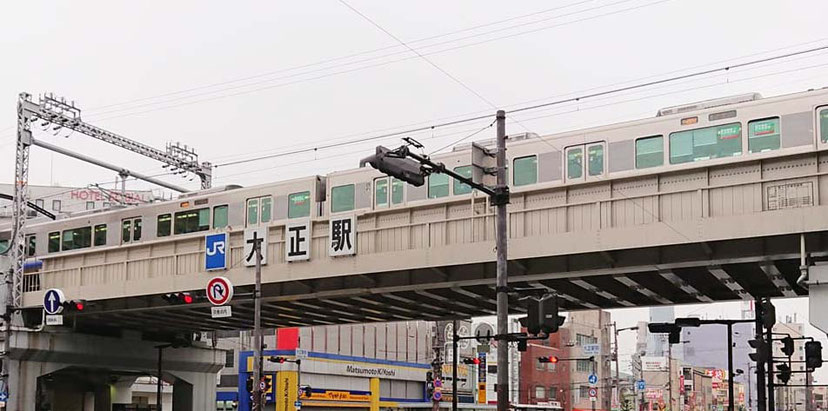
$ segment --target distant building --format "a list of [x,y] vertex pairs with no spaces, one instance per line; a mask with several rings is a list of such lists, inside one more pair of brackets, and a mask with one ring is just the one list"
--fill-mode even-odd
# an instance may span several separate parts
[[[791,368],[793,372],[788,385],[798,385],[801,387],[790,387],[776,386],[776,401],[780,408],[786,410],[813,410],[807,406],[806,389],[802,386],[806,384],[806,377],[808,374],[800,372],[805,370],[804,340],[794,340],[794,352],[792,358]],[[795,338],[803,336],[804,332],[804,324],[795,322],[794,318],[786,318],[785,322],[777,322],[772,329],[775,334],[775,338],[783,338],[783,333]],[[782,344],[776,340],[773,345],[773,357],[785,357],[781,350]]]
[[[649,334],[647,342],[646,355],[653,357],[663,357],[668,355],[668,336],[665,334]],[[671,306],[665,306],[663,307],[653,307],[649,308],[649,323],[671,323],[675,321],[675,309]]]
[[[674,352],[679,351],[683,352],[683,362],[686,366],[726,370],[728,365],[727,340],[727,327],[723,325],[704,325],[697,328],[683,328],[681,336],[682,344],[674,346]],[[750,388],[746,395],[746,403],[752,403],[747,408],[751,410],[756,409],[756,377],[752,367],[755,363],[750,360],[748,354],[754,350],[748,345],[748,341],[754,338],[754,323],[740,323],[733,326],[733,338],[734,381]],[[736,370],[743,370],[741,374]]]
[[682,395],[684,407],[682,409],[688,411],[705,411],[710,410],[713,403],[713,393],[712,376],[708,373],[706,369],[686,366],[682,371],[684,385]]
[[[571,409],[571,397],[569,388],[572,381],[570,370],[576,363],[567,360],[570,351],[566,344],[570,340],[569,329],[563,327],[558,333],[552,334],[547,340],[536,340],[529,343],[526,351],[521,355],[521,373],[519,385],[519,403],[534,405],[554,405],[559,406],[563,409]],[[540,357],[549,357],[554,356],[562,360],[556,363],[543,363],[539,361]]]
[[[124,192],[117,189],[107,189],[72,187],[49,186],[29,185],[29,200],[36,205],[56,215],[67,214],[86,210],[99,209],[121,204],[132,205],[154,201],[153,192],[148,190],[128,190]],[[6,200],[0,200],[0,223],[5,219],[11,219],[12,215],[11,201]],[[14,196],[14,184],[0,184],[0,193]]]

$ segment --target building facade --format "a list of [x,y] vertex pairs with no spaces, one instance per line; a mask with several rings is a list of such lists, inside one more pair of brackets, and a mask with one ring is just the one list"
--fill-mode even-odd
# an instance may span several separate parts
[[[134,205],[151,202],[155,198],[152,190],[128,190],[124,191],[117,189],[71,187],[29,185],[29,198],[32,203],[56,215],[96,209],[107,208],[113,205]],[[0,200],[0,221],[12,218],[11,201],[5,200]],[[0,184],[0,193],[14,195],[14,184]]]
[[[780,409],[789,410],[812,410],[807,405],[807,395],[805,387],[807,374],[801,372],[805,370],[805,364],[801,361],[805,360],[804,344],[806,340],[796,340],[796,338],[804,336],[804,324],[795,322],[794,318],[786,318],[785,322],[778,322],[773,326],[774,339],[781,338],[785,335],[789,335],[794,338],[794,350],[791,360],[793,361],[790,365],[793,372],[789,382],[790,387],[782,386],[776,386],[775,391],[776,397],[776,401]],[[782,350],[782,343],[776,340],[773,345],[773,357],[786,357]]]
[[[572,396],[571,389],[571,369],[576,363],[570,360],[570,351],[566,344],[570,339],[568,328],[563,328],[545,340],[536,340],[527,345],[527,351],[523,353],[521,357],[519,391],[519,404],[556,406],[566,410],[571,409]],[[555,362],[544,363],[538,360],[542,357],[548,358],[552,356],[556,357],[559,361]]]

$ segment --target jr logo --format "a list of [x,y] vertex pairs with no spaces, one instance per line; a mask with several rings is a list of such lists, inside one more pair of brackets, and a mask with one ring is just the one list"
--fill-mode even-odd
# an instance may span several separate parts
[[225,254],[225,242],[223,241],[217,241],[213,243],[212,242],[212,247],[208,246],[207,253],[208,256],[213,256],[217,254]]
[[228,245],[228,238],[227,233],[220,233],[216,234],[210,234],[205,237],[205,246],[204,250],[205,254],[205,269],[210,270],[225,269]]

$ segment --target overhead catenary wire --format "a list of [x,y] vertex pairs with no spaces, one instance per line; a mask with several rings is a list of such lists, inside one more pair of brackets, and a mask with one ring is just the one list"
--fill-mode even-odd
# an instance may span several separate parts
[[[581,101],[624,92],[706,75],[738,68],[753,66],[764,63],[817,52],[819,51],[828,50],[828,45],[817,47],[749,61],[665,78],[583,95],[555,100],[539,104],[506,110],[507,114],[519,113],[562,104]],[[301,148],[294,150],[216,164],[215,168],[247,163],[296,154],[372,141],[385,138],[404,135],[428,130],[490,118],[493,114],[488,114],[460,119],[424,126],[351,140],[343,142],[334,142],[313,147]]]

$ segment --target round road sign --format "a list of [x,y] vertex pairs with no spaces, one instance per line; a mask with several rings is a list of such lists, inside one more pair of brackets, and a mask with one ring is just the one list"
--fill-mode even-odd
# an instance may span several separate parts
[[589,397],[597,397],[597,390],[594,388],[590,388],[588,393],[589,395]]
[[225,277],[218,276],[213,278],[208,282],[206,290],[207,297],[211,304],[218,306],[228,303],[232,298],[234,289],[232,283]]
[[63,303],[65,299],[64,293],[59,289],[48,289],[44,295],[43,305],[45,313],[49,315],[53,315],[60,314],[63,310]]

